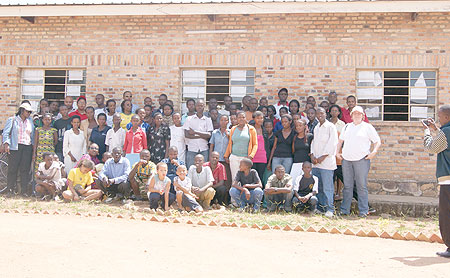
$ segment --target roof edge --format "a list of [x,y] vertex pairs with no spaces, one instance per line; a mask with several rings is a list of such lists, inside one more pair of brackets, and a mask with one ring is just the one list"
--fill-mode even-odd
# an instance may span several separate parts
[[269,2],[225,3],[176,4],[143,4],[139,5],[133,4],[120,5],[116,4],[108,5],[70,5],[66,6],[56,5],[51,6],[47,5],[39,6],[0,6],[0,17],[35,17],[44,16],[48,17],[57,16],[96,16],[149,15],[182,15],[205,14],[254,14],[303,13],[391,13],[414,12],[450,12],[450,1],[428,1],[384,1],[354,2]]

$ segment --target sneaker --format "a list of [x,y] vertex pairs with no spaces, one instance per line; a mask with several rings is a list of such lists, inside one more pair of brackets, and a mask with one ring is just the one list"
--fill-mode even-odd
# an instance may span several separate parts
[[368,214],[370,215],[371,214],[375,214],[376,213],[376,209],[375,209],[371,207],[369,207]]
[[436,254],[441,257],[448,258],[450,258],[450,249],[449,247],[446,251],[442,252],[437,252]]
[[117,193],[114,198],[115,201],[118,201],[124,198],[124,196],[122,195],[123,194]]
[[317,209],[314,209],[313,214],[316,214],[319,215],[324,213]]
[[333,212],[329,211],[328,211],[323,215],[328,218],[332,218],[334,216]]
[[359,217],[362,218],[367,218],[368,214],[360,214]]
[[112,197],[108,197],[103,201],[107,204],[108,204],[112,203],[114,199]]

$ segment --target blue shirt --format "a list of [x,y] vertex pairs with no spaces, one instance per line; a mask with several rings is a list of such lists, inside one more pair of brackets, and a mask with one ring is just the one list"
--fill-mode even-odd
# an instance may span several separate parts
[[[168,168],[167,176],[173,183],[173,179],[177,176],[176,172],[178,167],[174,164],[171,163],[169,158],[164,158],[164,159],[160,161],[163,162],[167,164]],[[180,160],[178,160],[178,164],[181,165],[185,165],[185,162]]]
[[228,145],[229,139],[227,133],[228,130],[224,133],[221,132],[220,129],[217,129],[213,131],[209,142],[210,144],[214,144],[214,150],[212,151],[216,151],[218,152],[220,156],[219,161],[225,161],[224,159],[224,155],[226,151]]
[[[147,131],[150,126],[148,123],[144,122],[140,125],[141,129],[145,132],[143,133],[147,133]],[[127,130],[130,130],[132,126],[132,124],[130,121],[126,126]]]
[[108,159],[105,163],[101,172],[99,175],[101,179],[104,179],[105,177],[109,179],[114,179],[114,184],[119,184],[127,181],[128,180],[128,176],[131,170],[131,168],[130,163],[128,159],[124,157],[121,157],[118,163],[115,163],[114,159],[112,158]]
[[105,126],[103,130],[101,131],[99,131],[99,127],[97,126],[98,127],[94,127],[91,133],[89,140],[90,141],[97,144],[99,147],[99,153],[97,157],[100,161],[101,160],[104,152],[106,152],[106,146],[105,142],[106,138],[106,135],[110,128],[109,126]]

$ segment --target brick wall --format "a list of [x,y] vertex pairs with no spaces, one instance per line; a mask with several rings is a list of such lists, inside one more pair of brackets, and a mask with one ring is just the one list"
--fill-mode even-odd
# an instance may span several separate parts
[[[257,96],[267,96],[271,101],[280,87],[289,87],[290,97],[304,99],[311,94],[321,99],[334,89],[339,95],[339,101],[342,105],[346,96],[355,93],[355,70],[362,68],[401,69],[438,69],[439,103],[449,103],[449,51],[450,17],[448,13],[420,13],[414,22],[409,13],[375,14],[311,14],[235,15],[218,15],[213,22],[206,16],[195,15],[187,16],[45,17],[37,17],[34,25],[20,18],[0,18],[0,126],[14,112],[20,95],[18,74],[21,67],[86,67],[88,101],[93,101],[94,94],[101,93],[119,99],[124,90],[134,91],[137,103],[142,103],[145,96],[155,96],[164,92],[178,104],[180,99],[180,67],[256,67],[255,87]],[[429,183],[434,181],[434,157],[424,153],[421,146],[421,129],[418,123],[375,123],[384,143],[378,157],[374,160],[370,175],[372,192],[395,194],[435,194],[437,189]],[[247,33],[227,34],[186,34],[186,30],[245,29]],[[396,181],[395,186],[386,181]]]

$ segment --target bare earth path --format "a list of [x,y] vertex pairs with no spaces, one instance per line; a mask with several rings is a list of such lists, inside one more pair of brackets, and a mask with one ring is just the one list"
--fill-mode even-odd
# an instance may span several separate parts
[[195,226],[183,224],[172,224],[108,218],[86,218],[71,216],[30,215],[0,214],[0,277],[167,277],[356,277],[448,277],[450,269],[450,260],[436,257],[435,252],[444,249],[444,245],[419,242],[398,241],[375,238],[364,238],[340,235],[300,232],[296,232]]

